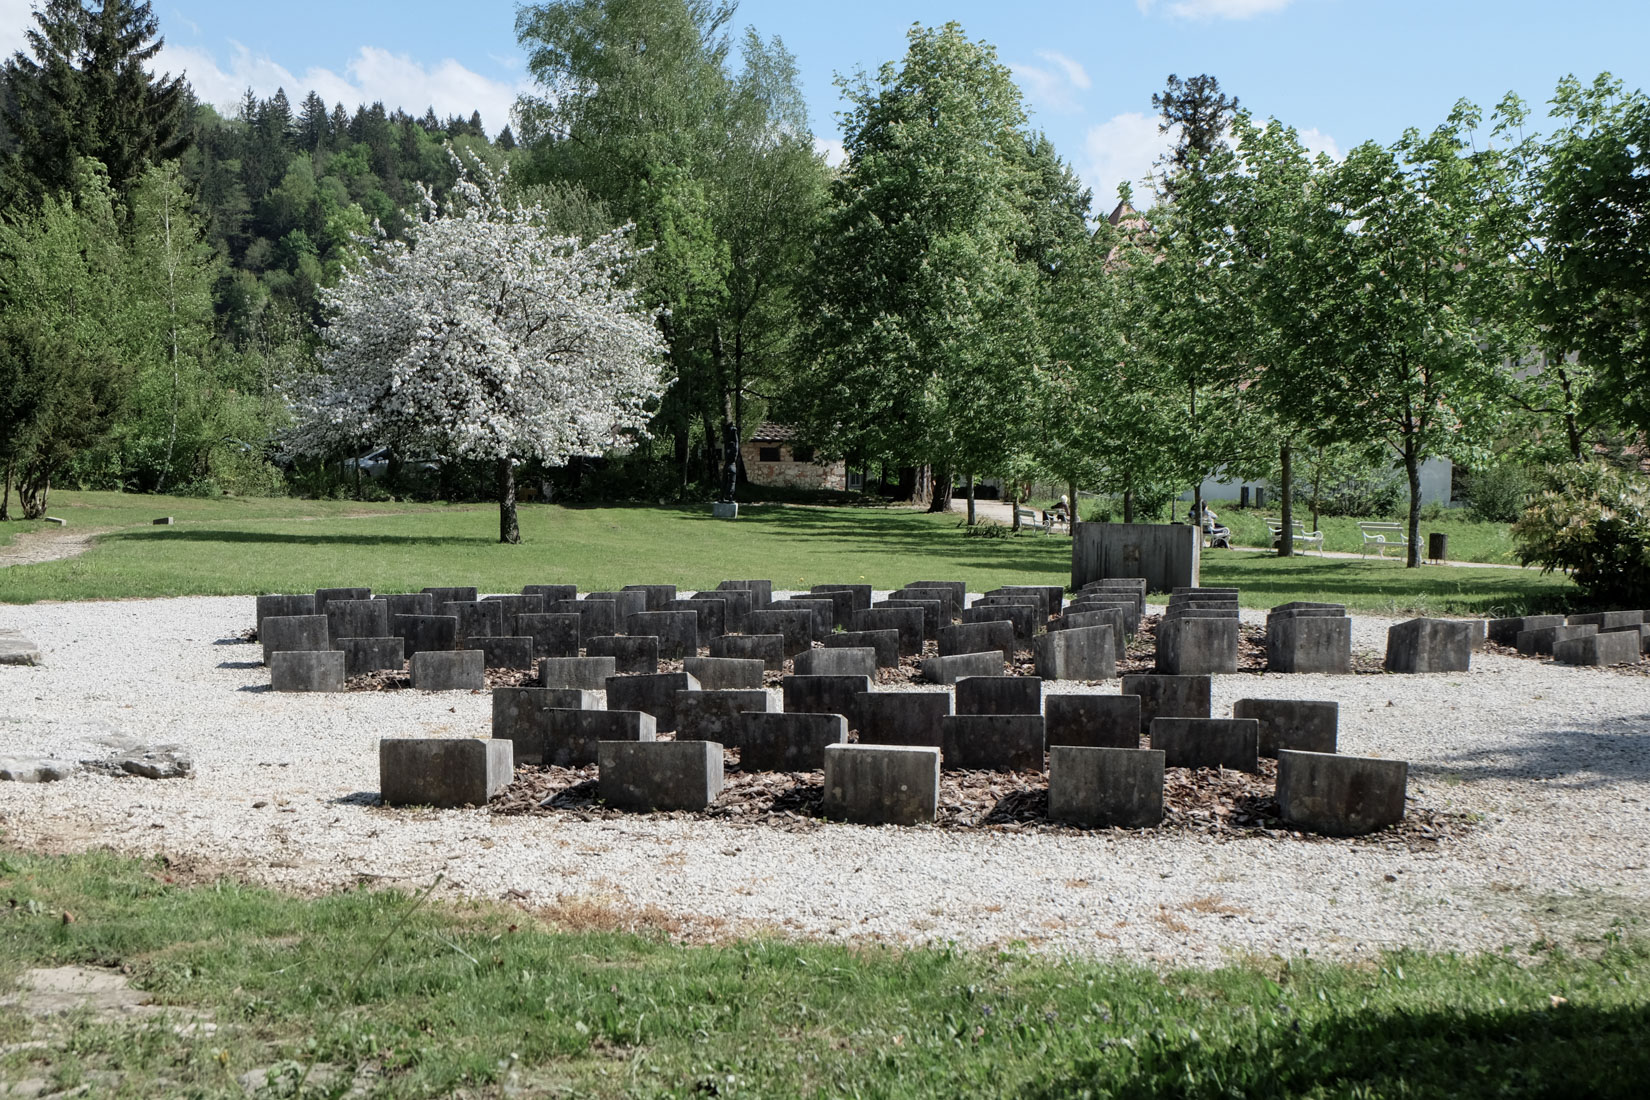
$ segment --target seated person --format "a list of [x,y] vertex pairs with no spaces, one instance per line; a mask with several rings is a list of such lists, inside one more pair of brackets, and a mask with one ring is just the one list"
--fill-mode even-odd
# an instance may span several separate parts
[[1210,541],[1211,546],[1217,548],[1230,548],[1230,529],[1219,525],[1216,514],[1205,504],[1202,509],[1202,529],[1204,534]]
[[1068,498],[1063,494],[1049,512],[1045,514],[1045,520],[1051,520],[1053,524],[1069,526],[1070,520]]

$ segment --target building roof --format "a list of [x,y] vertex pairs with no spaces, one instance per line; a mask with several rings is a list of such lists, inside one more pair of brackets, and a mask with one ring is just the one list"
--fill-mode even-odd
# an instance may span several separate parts
[[792,442],[799,441],[801,437],[799,430],[794,427],[770,422],[762,422],[750,438],[750,442]]

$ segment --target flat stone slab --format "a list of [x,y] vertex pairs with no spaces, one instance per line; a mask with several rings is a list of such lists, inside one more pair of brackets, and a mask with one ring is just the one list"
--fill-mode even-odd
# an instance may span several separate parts
[[0,665],[29,666],[38,666],[44,662],[39,648],[31,641],[20,634],[5,632],[0,634]]
[[792,712],[762,712],[750,711],[740,715],[737,737],[741,771],[761,771],[784,772],[814,771],[823,768],[825,749],[831,744],[846,743],[849,726],[848,719],[840,714],[816,714]]
[[1258,753],[1264,757],[1276,757],[1280,750],[1296,750],[1320,753],[1334,753],[1337,749],[1339,703],[1333,701],[1262,699],[1245,698],[1234,702],[1233,717],[1239,719],[1255,719],[1258,723]]
[[380,740],[380,794],[385,805],[426,805],[441,808],[483,805],[514,778],[513,744],[505,740],[462,738],[447,739],[387,738]]
[[680,741],[605,741],[598,744],[599,794],[603,801],[616,808],[641,812],[706,809],[720,794],[724,786],[723,746],[718,742],[688,740]]
[[1225,768],[1253,773],[1258,771],[1258,721],[1250,719],[1169,718],[1158,717],[1152,721],[1150,732],[1151,748],[1164,751],[1166,766],[1189,768]]
[[1090,827],[1152,828],[1162,823],[1165,755],[1161,750],[1053,745],[1049,746],[1049,818]]
[[965,769],[1042,772],[1044,760],[1044,720],[1040,714],[972,714],[947,716],[942,719],[942,767],[951,770]]
[[684,660],[684,671],[696,678],[704,691],[739,689],[761,689],[764,685],[765,662],[761,659],[745,658],[694,657]]
[[1392,760],[1281,750],[1278,757],[1277,798],[1283,820],[1296,827],[1331,836],[1347,836],[1367,834],[1400,822],[1404,813],[1408,762]]
[[1050,750],[1057,745],[1135,749],[1139,747],[1141,728],[1141,699],[1134,695],[1088,694],[1052,694],[1044,702],[1045,738]]
[[825,815],[854,823],[911,825],[933,822],[937,806],[941,757],[940,748],[870,744],[828,744],[824,751],[824,795],[821,808]]
[[271,689],[277,692],[338,692],[343,690],[346,673],[346,654],[340,650],[325,649],[316,651],[285,650],[274,653],[270,661]]
[[414,689],[430,691],[463,690],[481,690],[485,685],[485,665],[483,652],[476,650],[432,651],[415,652],[410,661],[410,673],[411,685]]

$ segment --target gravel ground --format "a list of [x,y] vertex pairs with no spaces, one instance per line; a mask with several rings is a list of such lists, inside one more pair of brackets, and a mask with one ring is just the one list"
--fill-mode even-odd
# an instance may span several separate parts
[[[33,605],[0,609],[0,627],[19,629],[42,647],[43,668],[0,668],[0,757],[102,758],[134,744],[180,744],[195,758],[195,778],[157,781],[84,773],[55,784],[0,783],[0,819],[9,842],[55,851],[102,847],[294,889],[323,890],[363,880],[415,887],[441,873],[451,895],[514,900],[572,920],[663,926],[689,939],[766,931],[831,938],[1030,946],[1175,964],[1212,963],[1243,953],[1351,956],[1387,947],[1482,949],[1587,939],[1650,913],[1650,677],[1480,653],[1470,674],[1332,677],[1242,674],[1215,679],[1215,714],[1245,695],[1340,700],[1342,752],[1409,759],[1411,803],[1419,814],[1470,815],[1473,825],[1434,843],[1198,833],[960,828],[874,829],[838,824],[792,829],[687,815],[509,817],[486,811],[393,811],[376,806],[378,737],[487,735],[491,700],[483,693],[362,692],[331,696],[270,694],[256,647],[239,640],[253,622],[253,601],[247,597]],[[1354,649],[1382,650],[1389,619],[1355,618]]]

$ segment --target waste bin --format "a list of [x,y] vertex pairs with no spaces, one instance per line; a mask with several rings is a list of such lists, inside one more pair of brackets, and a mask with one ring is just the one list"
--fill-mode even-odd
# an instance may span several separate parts
[[1447,560],[1448,535],[1444,533],[1433,532],[1428,534],[1428,559],[1435,561],[1442,561]]

